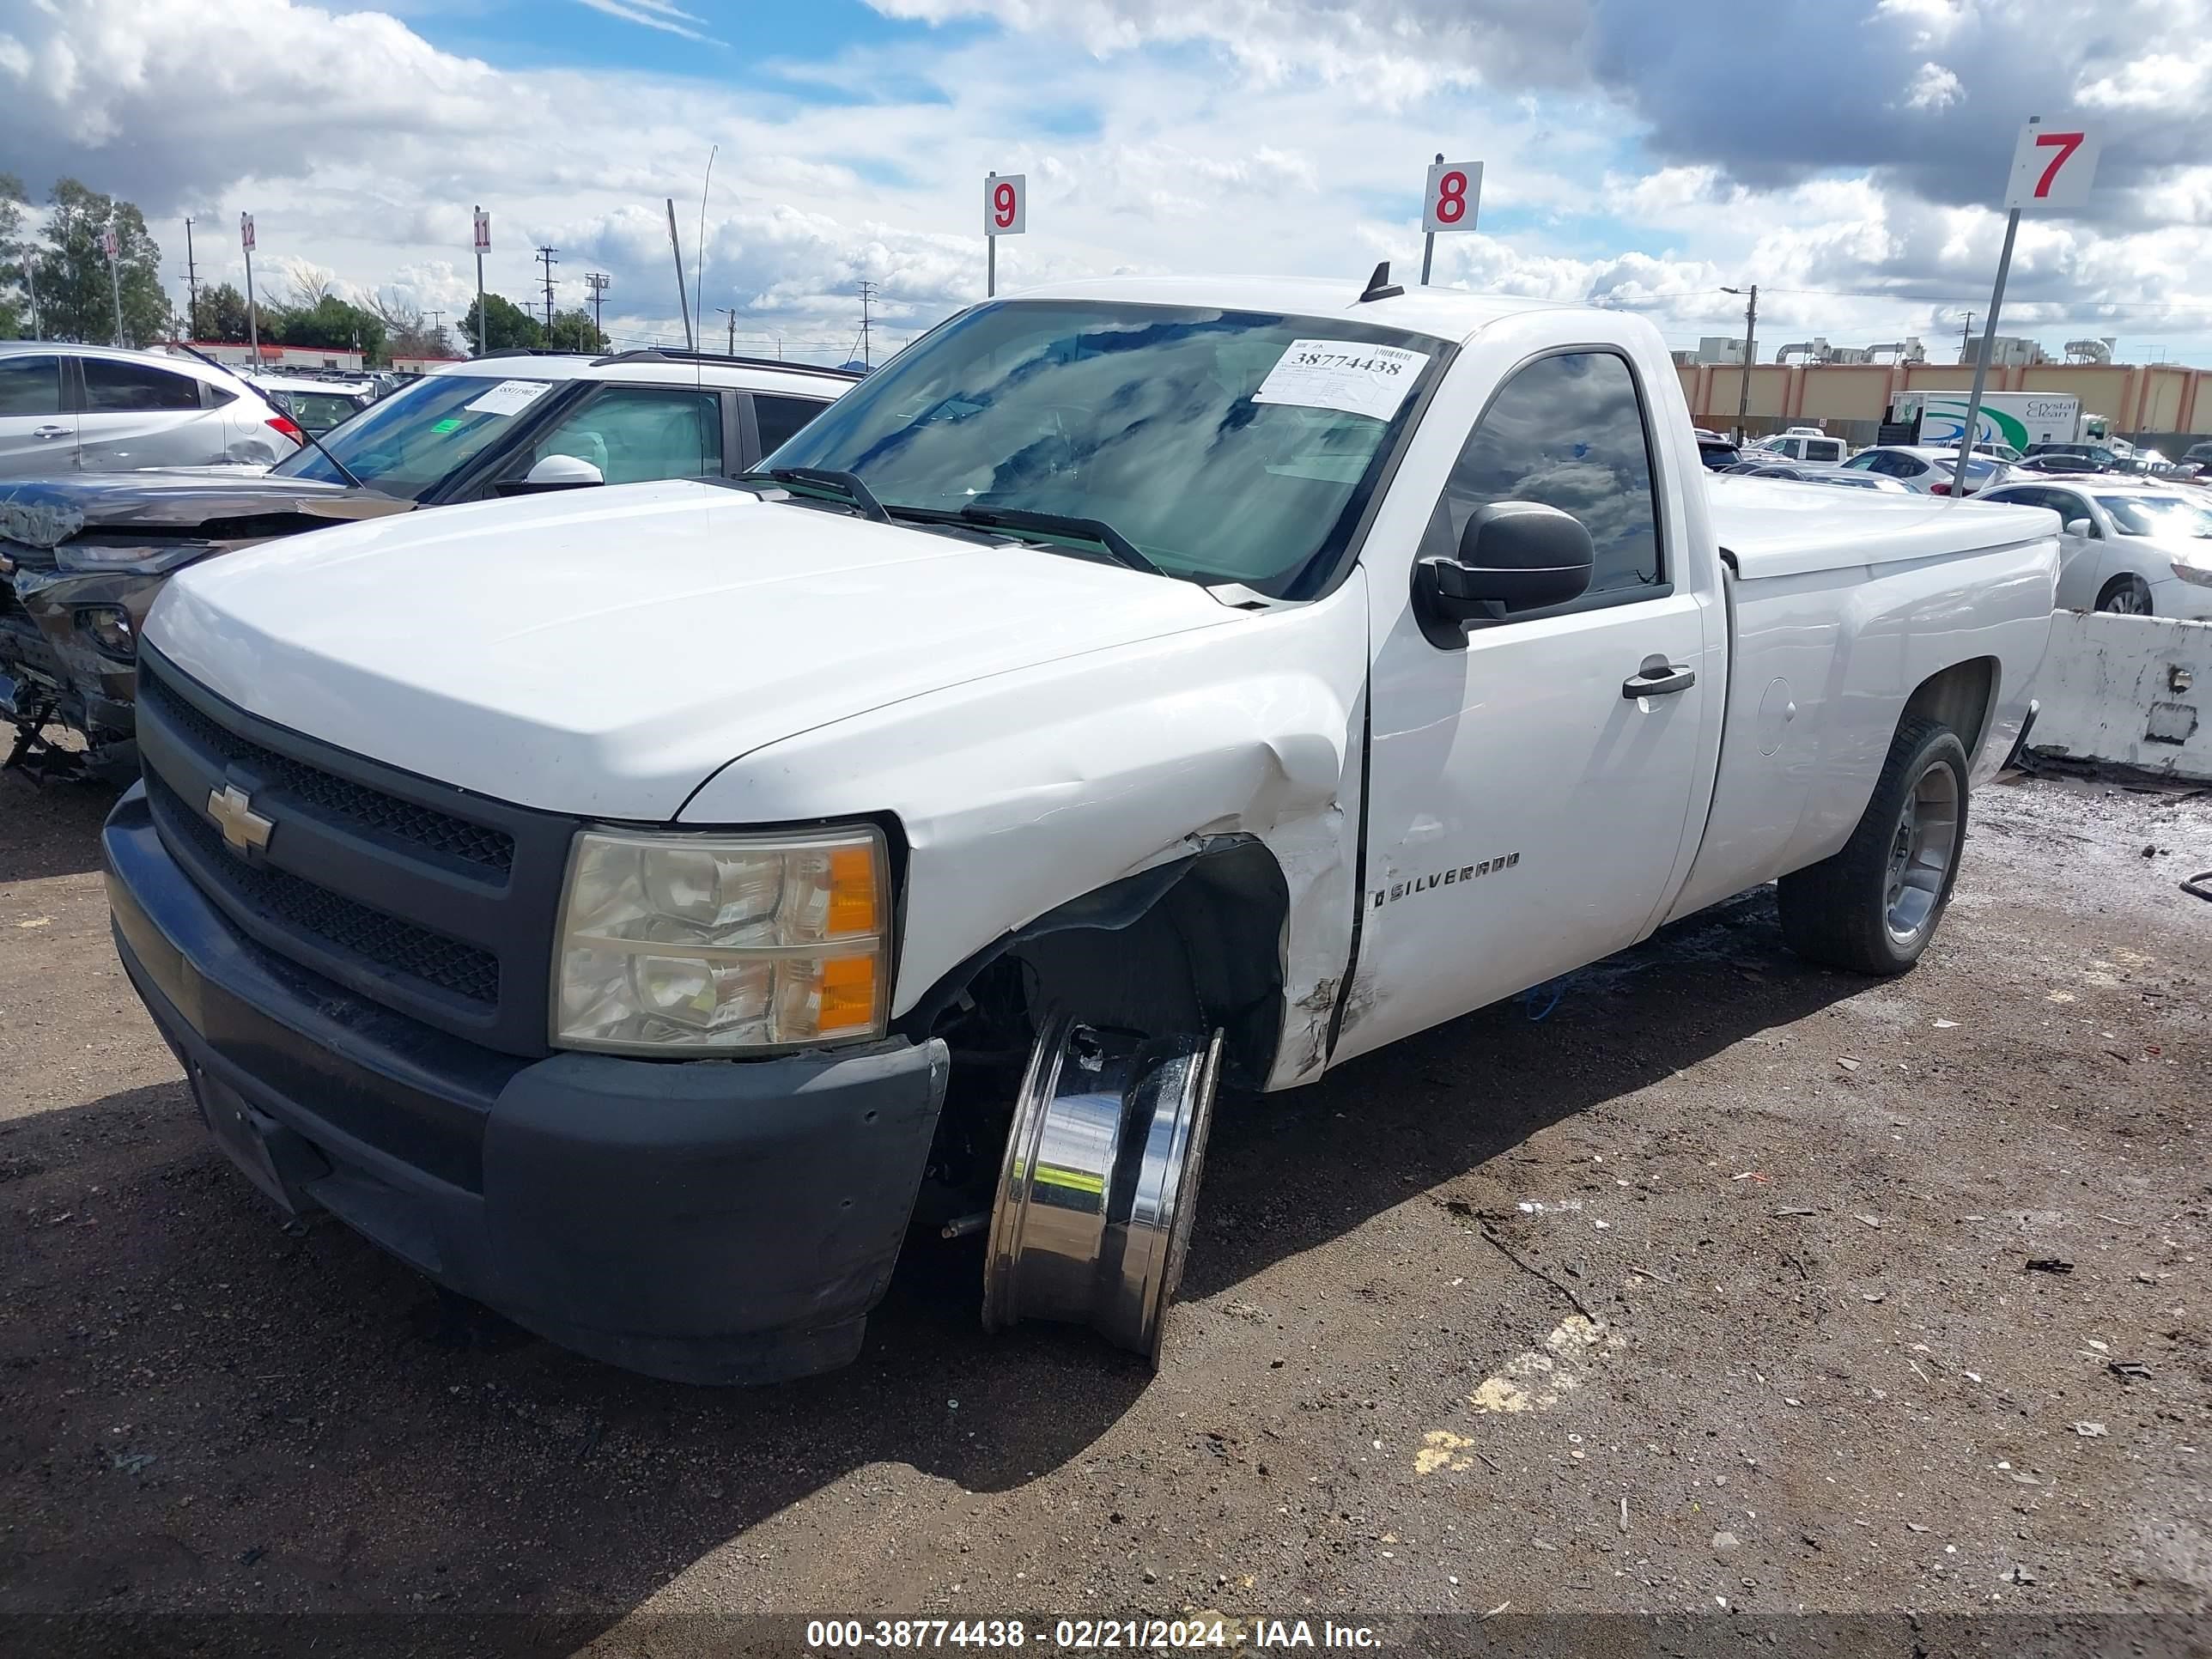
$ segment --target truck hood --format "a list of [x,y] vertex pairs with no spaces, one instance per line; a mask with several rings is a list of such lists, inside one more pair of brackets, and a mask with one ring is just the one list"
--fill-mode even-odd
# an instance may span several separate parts
[[293,516],[340,523],[410,510],[414,502],[368,489],[234,468],[150,470],[27,480],[0,489],[0,536],[32,549],[51,549],[87,530],[149,532],[149,537],[173,538],[217,520]]
[[252,712],[343,749],[516,804],[619,819],[671,820],[697,787],[728,761],[784,738],[933,690],[1054,660],[1240,619],[1200,586],[1073,556],[882,524],[708,484],[676,482],[599,489],[450,508],[287,538],[190,568],[170,583],[149,616],[148,641],[185,674]]

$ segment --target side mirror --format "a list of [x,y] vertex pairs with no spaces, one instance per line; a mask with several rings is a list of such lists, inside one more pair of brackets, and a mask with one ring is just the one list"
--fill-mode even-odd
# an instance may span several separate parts
[[578,457],[556,453],[539,459],[521,480],[504,480],[495,487],[501,495],[521,495],[603,485],[605,477],[599,465]]
[[1587,529],[1571,515],[1543,503],[1504,501],[1486,505],[1477,511],[1462,532],[1457,559],[1431,558],[1416,562],[1415,601],[1434,617],[1461,623],[1559,605],[1580,597],[1589,588],[1594,560],[1594,545]]
[[2095,526],[2089,518],[2082,517],[2067,520],[2063,526],[2064,534],[2083,539],[2096,538],[2098,534]]

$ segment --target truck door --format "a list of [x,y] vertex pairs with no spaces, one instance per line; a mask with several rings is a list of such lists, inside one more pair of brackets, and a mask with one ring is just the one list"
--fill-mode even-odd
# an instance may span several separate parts
[[[1373,649],[1366,854],[1355,979],[1333,1058],[1361,1053],[1594,961],[1639,939],[1675,886],[1703,825],[1690,822],[1693,797],[1701,803],[1706,715],[1723,693],[1706,671],[1706,611],[1692,574],[1670,568],[1685,485],[1655,465],[1648,395],[1629,359],[1614,349],[1595,346],[1541,355],[1511,370],[1464,440],[1417,556],[1451,553],[1474,512],[1492,501],[1540,501],[1574,514],[1590,532],[1596,552],[1591,586],[1581,600],[1430,637],[1408,603],[1413,550],[1368,549]],[[1686,668],[1690,682],[1661,695],[1637,696],[1632,682]]]

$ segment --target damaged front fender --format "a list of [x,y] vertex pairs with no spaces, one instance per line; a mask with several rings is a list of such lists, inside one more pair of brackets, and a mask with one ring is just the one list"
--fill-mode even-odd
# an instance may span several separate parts
[[1326,1066],[1334,1003],[1352,954],[1366,661],[1364,578],[1358,574],[1322,600],[1244,613],[1235,623],[1101,651],[949,687],[798,734],[741,757],[704,784],[681,814],[687,824],[776,823],[890,812],[899,820],[908,850],[894,1017],[907,1013],[964,961],[1048,913],[1127,877],[1184,859],[1218,837],[1248,837],[1265,848],[1280,871],[1288,908],[1279,930],[1279,1043],[1262,1071],[1270,1089],[1313,1079]]

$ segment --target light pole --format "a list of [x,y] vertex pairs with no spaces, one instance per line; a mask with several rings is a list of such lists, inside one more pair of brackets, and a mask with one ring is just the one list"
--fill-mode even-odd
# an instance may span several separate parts
[[603,317],[602,311],[604,295],[611,283],[607,273],[588,272],[585,278],[593,309],[593,328],[595,335],[601,337],[594,345],[604,344]]
[[[1747,438],[1748,392],[1753,366],[1755,362],[1755,332],[1758,286],[1754,283],[1748,286],[1745,343],[1742,364],[1740,369],[1740,385],[1737,441],[1741,446]],[[1719,290],[1730,295],[1742,295],[1746,290],[1725,286]]]

